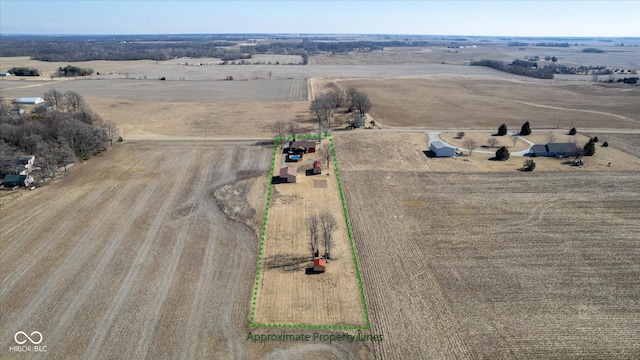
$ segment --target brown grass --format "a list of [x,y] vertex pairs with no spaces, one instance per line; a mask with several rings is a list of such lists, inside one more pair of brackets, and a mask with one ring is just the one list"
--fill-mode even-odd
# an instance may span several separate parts
[[[366,149],[369,143],[356,136],[335,137],[344,186],[352,219],[374,333],[385,333],[385,342],[372,344],[377,358],[592,358],[631,359],[637,355],[635,344],[640,336],[640,313],[632,300],[640,295],[639,269],[640,256],[635,250],[640,218],[640,179],[637,172],[583,172],[485,173],[435,172],[419,167],[363,167],[351,155],[354,148]],[[388,157],[403,158],[410,164],[414,156],[410,146],[405,145],[402,153],[388,147],[367,155],[373,162]]]
[[[272,199],[269,209],[267,227],[264,244],[263,262],[257,298],[255,322],[268,324],[349,325],[365,325],[364,313],[362,308],[353,259],[351,252],[336,179],[332,169],[323,168],[323,175],[305,176],[305,170],[312,168],[313,161],[319,159],[316,153],[304,155],[303,160],[297,163],[285,163],[289,166],[299,168],[296,183],[288,184],[278,184],[272,187]],[[319,214],[326,211],[333,215],[338,225],[333,237],[334,246],[324,274],[306,274],[306,269],[312,267],[312,261],[306,220],[312,214]],[[276,158],[275,173],[284,165],[282,154],[280,150]],[[325,254],[320,240],[321,255]]]

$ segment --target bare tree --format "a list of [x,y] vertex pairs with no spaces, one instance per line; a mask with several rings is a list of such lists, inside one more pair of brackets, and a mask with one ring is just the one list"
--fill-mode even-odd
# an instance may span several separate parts
[[496,137],[492,136],[487,141],[487,142],[493,149],[498,143],[498,139]]
[[514,130],[511,134],[511,135],[513,139],[513,145],[515,148],[517,140],[519,136],[519,132],[515,131]]
[[372,108],[372,104],[369,98],[367,93],[358,91],[353,96],[351,100],[352,104],[352,106],[359,110],[361,115],[363,116]]
[[332,233],[337,229],[337,224],[333,215],[325,210],[320,216],[320,224],[322,228],[322,235],[324,247],[324,256],[326,259],[330,259],[330,254],[332,246]]
[[86,106],[83,97],[77,93],[72,91],[67,91],[64,95],[65,108],[67,112],[78,113],[84,110]]
[[110,142],[111,147],[114,140],[112,139],[118,135],[118,130],[115,123],[109,120],[102,120],[99,124],[95,124],[104,130]]
[[321,159],[325,160],[327,165],[326,165],[328,169],[330,165],[330,162],[333,156],[330,144],[326,143],[322,145],[317,149],[318,154],[319,154]]
[[44,93],[43,98],[46,102],[54,106],[54,110],[64,111],[66,102],[65,98],[65,94],[55,89],[50,89]]
[[278,120],[271,124],[270,129],[275,133],[277,138],[283,139],[287,133],[289,128],[289,124],[286,121],[282,120]]
[[4,98],[0,96],[0,115],[4,115],[10,111],[10,105],[6,102]]
[[319,217],[315,214],[311,214],[307,219],[307,223],[310,236],[310,248],[312,252],[312,258],[315,258],[319,256]]
[[290,120],[287,127],[288,129],[289,134],[290,133],[292,137],[294,137],[302,132],[302,130],[300,126],[296,121],[292,120]]
[[346,96],[345,92],[339,88],[335,87],[337,88],[332,89],[327,95],[328,98],[332,101],[333,105],[337,108],[343,106],[345,100],[345,96]]
[[272,71],[269,71],[268,73],[269,79],[271,79],[273,74]]
[[463,146],[469,150],[469,154],[470,156],[477,146],[477,142],[475,140],[468,138],[469,139],[465,139],[463,143]]
[[355,88],[351,87],[346,90],[346,94],[348,101],[353,102],[353,99],[356,93],[358,93],[358,90]]
[[550,130],[547,134],[547,143],[551,143],[555,142],[557,138],[555,134],[551,131]]
[[322,128],[325,127],[329,127],[329,126],[333,119],[334,113],[334,107],[333,103],[329,98],[325,97],[316,98],[312,102],[310,108],[318,125],[318,135],[322,134]]

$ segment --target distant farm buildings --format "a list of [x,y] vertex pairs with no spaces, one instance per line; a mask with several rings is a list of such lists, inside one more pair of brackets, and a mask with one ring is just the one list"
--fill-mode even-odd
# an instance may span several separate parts
[[530,155],[542,156],[549,157],[567,157],[571,156],[576,153],[577,147],[575,143],[549,143],[545,145],[533,145],[530,150]]
[[441,141],[435,141],[430,144],[430,149],[434,154],[437,157],[453,157],[455,154],[455,150],[454,148],[447,145]]
[[39,97],[25,97],[23,98],[16,98],[14,101],[15,104],[36,105],[44,102],[44,99]]

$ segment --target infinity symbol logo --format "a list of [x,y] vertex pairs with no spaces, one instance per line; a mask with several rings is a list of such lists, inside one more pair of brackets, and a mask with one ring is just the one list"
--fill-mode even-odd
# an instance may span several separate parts
[[[29,341],[33,344],[36,345],[42,342],[43,338],[43,336],[40,332],[36,331],[32,332],[29,337],[24,331],[19,331],[14,335],[14,339],[17,344],[21,345]],[[32,335],[36,334],[40,337],[38,341],[34,341],[30,336],[34,336]],[[26,337],[26,340],[20,341],[18,339],[18,335],[21,335],[20,334],[25,337]]]

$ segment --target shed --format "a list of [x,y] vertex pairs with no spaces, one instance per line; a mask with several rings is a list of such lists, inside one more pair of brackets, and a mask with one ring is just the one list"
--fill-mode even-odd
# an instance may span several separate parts
[[326,260],[323,258],[315,258],[313,264],[313,271],[317,273],[324,273],[326,269]]
[[0,73],[0,77],[6,77],[11,76],[11,74],[7,72],[2,72],[4,73]]
[[294,183],[296,182],[297,170],[296,168],[287,166],[280,169],[280,175],[281,181],[289,183]]
[[305,152],[312,153],[316,152],[316,142],[314,141],[296,140],[291,144],[290,148],[296,149],[300,148],[305,150]]
[[319,161],[315,161],[313,164],[313,174],[321,174],[322,172],[321,163]]
[[14,101],[15,104],[28,104],[32,105],[39,104],[44,102],[44,99],[39,97],[27,97],[23,98],[16,98]]
[[430,150],[434,153],[436,157],[453,157],[455,153],[455,148],[451,147],[440,141],[435,141],[430,144]]

